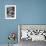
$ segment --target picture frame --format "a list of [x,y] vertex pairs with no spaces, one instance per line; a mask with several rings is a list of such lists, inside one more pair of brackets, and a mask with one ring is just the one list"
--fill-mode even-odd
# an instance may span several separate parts
[[5,5],[5,19],[16,19],[16,5]]
[[[46,41],[46,24],[18,24],[18,42],[21,42],[22,40],[31,40],[31,41]],[[29,31],[27,32],[27,30]],[[23,32],[26,31],[26,32]],[[25,33],[25,34],[24,34]],[[26,36],[27,36],[27,37]],[[26,38],[25,37],[26,37]]]

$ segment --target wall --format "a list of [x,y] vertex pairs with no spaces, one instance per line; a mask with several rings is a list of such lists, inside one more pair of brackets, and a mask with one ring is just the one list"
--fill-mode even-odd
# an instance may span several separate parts
[[[8,42],[7,35],[8,37],[9,32],[14,31],[15,31],[17,35],[18,30],[17,29],[17,24],[46,24],[46,0],[0,0],[0,44],[7,44]],[[5,9],[5,5],[7,5],[8,4],[13,4],[11,5],[16,4],[16,20],[5,20],[5,11],[4,13]],[[16,42],[17,44],[17,39]]]

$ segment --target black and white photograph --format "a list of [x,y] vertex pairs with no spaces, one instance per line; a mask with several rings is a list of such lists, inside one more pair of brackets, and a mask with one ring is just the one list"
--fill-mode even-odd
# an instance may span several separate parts
[[46,42],[46,25],[35,25],[31,24],[33,25],[29,24],[19,24],[18,27],[18,41],[20,46],[32,46],[30,45],[34,44],[32,45],[37,44],[35,45],[39,44],[40,46],[40,43],[43,44],[41,43]]
[[16,5],[5,5],[5,19],[16,19]]

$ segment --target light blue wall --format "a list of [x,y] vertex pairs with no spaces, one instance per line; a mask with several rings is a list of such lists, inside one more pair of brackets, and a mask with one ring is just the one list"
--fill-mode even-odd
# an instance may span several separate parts
[[[7,37],[9,33],[9,32],[14,31],[16,32],[16,35],[18,30],[17,29],[17,24],[46,24],[46,0],[0,0],[0,43],[8,43],[8,41]],[[16,4],[16,18],[17,16],[16,20],[5,20],[5,11],[4,13],[5,9],[5,5],[8,5],[6,4],[11,4],[12,5]],[[17,43],[17,40],[16,41]]]

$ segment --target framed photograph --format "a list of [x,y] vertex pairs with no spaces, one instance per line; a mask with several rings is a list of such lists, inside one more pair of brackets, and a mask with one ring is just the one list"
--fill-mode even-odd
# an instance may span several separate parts
[[18,42],[19,42],[23,43],[21,41],[27,40],[26,41],[28,40],[35,41],[46,41],[46,25],[42,24],[19,24],[18,27]]
[[16,19],[16,5],[5,5],[5,19]]

